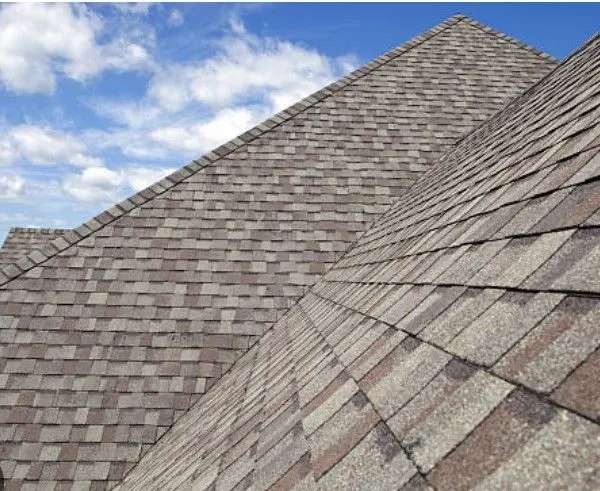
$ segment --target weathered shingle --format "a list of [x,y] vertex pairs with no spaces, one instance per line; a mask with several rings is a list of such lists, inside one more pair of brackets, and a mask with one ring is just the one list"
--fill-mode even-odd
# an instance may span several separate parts
[[[118,489],[171,488],[177,485],[209,487],[222,476],[217,463],[231,446],[227,438],[248,421],[231,415],[252,412],[260,422],[273,421],[298,400],[306,425],[296,425],[271,450],[268,461],[281,464],[264,480],[257,480],[260,466],[244,461],[246,477],[239,481],[241,489],[278,488],[273,476],[283,474],[285,486],[312,489],[519,489],[550,488],[597,489],[600,485],[600,430],[598,416],[598,387],[593,374],[598,365],[600,292],[597,281],[597,226],[589,220],[600,206],[590,188],[599,178],[595,170],[572,179],[587,162],[572,167],[573,159],[592,160],[600,147],[595,118],[588,117],[590,108],[600,106],[597,72],[600,65],[600,39],[598,35],[550,74],[453,147],[368,229],[330,270],[203,397],[127,475]],[[212,454],[192,452],[217,438],[220,449]],[[247,400],[237,394],[250,388],[269,397]],[[258,441],[271,438],[271,424],[260,423]],[[462,231],[445,241],[455,227]],[[278,386],[272,394],[261,388]],[[271,405],[277,393],[284,395]]]
[[[549,179],[551,166],[577,155],[594,141],[595,132],[562,134],[575,117],[575,98],[562,102],[560,117],[544,113],[532,128],[525,124],[527,112],[500,116],[463,142],[438,165],[431,166],[461,137],[557,65],[553,60],[463,17],[455,17],[293,107],[161,181],[2,270],[0,295],[1,377],[0,431],[9,434],[2,456],[3,473],[17,488],[41,479],[44,486],[111,487],[143,456],[147,456],[125,484],[138,487],[202,486],[267,488],[280,482],[335,487],[354,471],[356,483],[365,483],[366,461],[392,472],[376,476],[382,487],[423,482],[424,474],[384,421],[424,390],[456,355],[446,348],[453,338],[442,329],[420,329],[418,324],[431,322],[466,295],[477,297],[476,306],[484,311],[510,288],[531,278],[523,272],[493,268],[480,278],[495,278],[496,288],[483,290],[473,280],[480,268],[443,292],[437,280],[511,218],[506,210],[487,221],[491,212],[519,201]],[[461,432],[475,425],[497,404],[497,385],[484,379],[491,397],[467,407]],[[326,289],[298,301],[392,203],[398,201],[331,271],[323,285],[342,285],[331,302]],[[563,241],[540,241],[532,268],[568,247],[570,236],[564,229],[544,232]],[[542,96],[535,91],[527,101],[541,104],[559,91],[547,84]],[[577,88],[576,72],[558,72],[561,81]],[[545,155],[547,173],[537,175],[535,156]],[[501,251],[520,240],[509,233]],[[430,444],[452,431],[442,427]],[[424,464],[444,457],[423,454]],[[457,235],[453,225],[471,220]],[[378,280],[378,268],[386,268],[386,281]],[[423,301],[422,315],[410,314]],[[384,288],[362,288],[378,281]],[[554,132],[543,132],[547,124],[555,125]]]

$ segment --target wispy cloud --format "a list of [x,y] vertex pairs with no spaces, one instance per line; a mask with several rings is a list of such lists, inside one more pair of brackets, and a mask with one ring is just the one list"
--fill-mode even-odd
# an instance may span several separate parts
[[0,161],[5,160],[10,163],[22,158],[36,165],[49,165],[66,164],[84,167],[101,165],[102,160],[89,154],[85,145],[73,135],[53,129],[47,126],[25,124],[15,126],[5,130],[5,135],[0,141]]
[[192,103],[200,103],[210,108],[218,108],[251,100],[258,100],[276,110],[280,110],[338,77],[356,62],[352,57],[330,58],[315,50],[283,40],[258,36],[248,32],[239,19],[232,19],[229,33],[215,41],[216,54],[206,59],[180,64],[164,64],[149,81],[148,99],[155,101],[166,111],[177,112]]
[[22,196],[25,185],[25,180],[17,174],[12,172],[7,172],[5,173],[0,173],[0,200],[15,200]]
[[147,15],[152,5],[151,3],[135,2],[127,2],[125,3],[117,3],[113,4],[114,8],[120,12],[125,14],[140,15]]
[[174,10],[171,10],[167,18],[167,25],[171,27],[177,27],[183,24],[185,19],[183,14],[180,10],[176,9],[172,9]]

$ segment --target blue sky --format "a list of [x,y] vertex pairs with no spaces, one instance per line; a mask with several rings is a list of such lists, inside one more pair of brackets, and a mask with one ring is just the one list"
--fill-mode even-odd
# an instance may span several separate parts
[[128,196],[322,86],[454,14],[461,12],[562,59],[600,28],[600,4],[335,4],[182,4],[4,5],[0,7],[0,242],[11,226],[74,227],[115,202]]

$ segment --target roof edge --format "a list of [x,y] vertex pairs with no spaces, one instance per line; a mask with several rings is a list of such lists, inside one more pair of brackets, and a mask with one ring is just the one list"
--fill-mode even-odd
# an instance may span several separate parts
[[114,205],[72,230],[68,230],[64,235],[51,241],[43,247],[32,252],[15,263],[0,267],[0,286],[4,285],[63,251],[76,244],[93,233],[149,201],[161,195],[201,170],[254,140],[270,130],[292,118],[382,66],[435,36],[443,31],[467,18],[463,15],[454,15],[421,34],[390,50],[338,80],[317,91],[260,123],[254,127],[186,165],[145,189]]

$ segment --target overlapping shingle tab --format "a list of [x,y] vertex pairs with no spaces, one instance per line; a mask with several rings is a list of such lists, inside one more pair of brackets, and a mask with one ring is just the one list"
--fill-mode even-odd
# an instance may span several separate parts
[[119,489],[502,489],[598,489],[600,485],[600,387],[597,376],[600,335],[600,243],[598,185],[600,177],[600,35],[442,157],[402,199],[393,204],[332,268],[153,448],[123,480]]
[[64,229],[31,228],[13,227],[10,230],[0,250],[0,266],[13,264],[24,258],[34,250],[45,247],[51,241],[65,234],[69,231]]
[[[362,483],[377,465],[387,470],[372,477],[390,483],[408,479],[415,485],[423,478],[390,428],[354,373],[370,378],[389,412],[399,400],[384,402],[389,383],[367,374],[378,367],[378,357],[399,356],[394,349],[415,351],[414,363],[440,365],[450,356],[425,345],[423,352],[400,331],[393,331],[389,313],[376,322],[355,311],[332,348],[327,346],[306,302],[317,302],[317,289],[271,331],[267,331],[385,209],[422,175],[450,144],[556,65],[551,59],[463,17],[455,17],[316,94],[129,199],[0,271],[0,428],[4,442],[0,464],[11,486],[102,488],[115,484],[190,406],[218,382],[205,401],[154,448],[160,454],[164,442],[174,441],[161,463],[172,462],[173,486],[195,477],[206,481],[249,482],[265,487],[278,482],[281,470],[293,469],[286,480],[319,478],[332,487],[351,472]],[[486,375],[474,377],[475,388],[488,395],[472,413],[482,419],[507,388]],[[198,454],[239,442],[223,461],[200,461]],[[207,440],[172,440],[182,429],[189,434],[213,428]],[[427,299],[434,287],[426,284],[423,290],[406,291],[407,298]],[[362,240],[340,266],[343,270],[367,246]],[[179,457],[182,451],[207,468],[190,468]],[[143,463],[126,483],[142,482]],[[239,358],[262,335],[262,342],[245,358]],[[396,297],[397,289],[391,281],[381,289]],[[189,418],[199,418],[201,428],[186,428]],[[420,381],[415,379],[405,391],[418,393]],[[466,293],[455,288],[448,291],[462,302]],[[337,433],[341,421],[348,421],[342,441]],[[479,141],[464,140],[462,152]],[[561,397],[578,390],[574,381]],[[242,417],[245,427],[229,428]],[[236,369],[217,382],[237,360]],[[557,242],[539,245],[542,253]],[[349,376],[345,364],[357,362]],[[320,306],[323,316],[330,316],[329,307]],[[299,422],[306,417],[310,433]],[[219,414],[219,428],[210,425]]]

